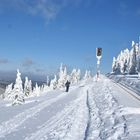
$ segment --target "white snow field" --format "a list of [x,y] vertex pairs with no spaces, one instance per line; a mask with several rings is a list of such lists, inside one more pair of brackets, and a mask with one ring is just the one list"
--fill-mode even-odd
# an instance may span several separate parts
[[11,106],[11,102],[1,101],[0,104],[0,108],[1,112],[0,117],[0,140],[140,140],[140,101],[135,97],[130,95],[128,91],[126,91],[118,85],[110,80],[104,76],[101,76],[99,80],[93,79],[94,80],[83,82],[85,81],[80,82],[77,86],[70,87],[70,91],[67,93],[63,91],[57,90],[51,92],[45,93],[38,97],[34,97],[27,99],[23,105]]

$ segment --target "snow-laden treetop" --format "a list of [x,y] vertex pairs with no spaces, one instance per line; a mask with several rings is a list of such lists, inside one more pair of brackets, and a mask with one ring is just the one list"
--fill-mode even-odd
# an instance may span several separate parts
[[130,50],[128,49],[122,50],[119,55],[115,58],[114,56],[113,60],[112,67],[112,72],[116,74],[136,74],[140,72],[140,44],[138,43],[134,43],[136,42],[132,41],[132,46]]

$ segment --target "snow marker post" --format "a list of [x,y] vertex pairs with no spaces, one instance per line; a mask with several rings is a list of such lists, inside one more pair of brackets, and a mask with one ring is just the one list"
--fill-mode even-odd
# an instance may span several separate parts
[[102,57],[102,48],[96,48],[96,52],[97,64],[97,78],[99,78],[100,70],[100,61]]

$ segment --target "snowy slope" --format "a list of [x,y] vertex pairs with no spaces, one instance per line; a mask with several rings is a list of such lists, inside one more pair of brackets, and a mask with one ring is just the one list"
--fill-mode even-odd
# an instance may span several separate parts
[[120,87],[102,75],[98,81],[94,79],[92,81],[84,82],[84,81],[80,83],[75,86],[70,88],[70,92],[66,93],[66,92],[58,90],[47,93],[45,93],[39,97],[30,98],[26,101],[24,105],[15,106],[11,106],[10,103],[2,101],[0,104],[1,113],[0,118],[0,140],[59,140],[116,140],[120,139],[127,140],[135,140],[140,139],[140,102],[136,99],[127,93]]
[[140,79],[138,75],[115,75],[111,74],[113,75],[108,75],[109,78],[117,82],[118,83],[119,83],[124,86],[128,88],[129,88],[134,91],[140,96]]

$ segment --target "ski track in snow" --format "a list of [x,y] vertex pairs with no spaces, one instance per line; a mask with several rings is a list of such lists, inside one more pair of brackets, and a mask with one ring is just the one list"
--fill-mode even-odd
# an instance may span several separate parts
[[62,98],[66,96],[66,94],[62,94],[57,97],[58,98],[48,100],[41,103],[29,109],[28,109],[21,113],[15,116],[11,119],[7,121],[0,124],[0,137],[4,137],[6,135],[14,131],[16,131],[16,128],[23,124],[26,120],[34,116],[42,110],[53,103]]
[[121,110],[116,101],[111,94],[111,90],[107,85],[109,81],[107,79],[105,80],[96,82],[92,85],[86,86],[88,87],[81,88],[81,96],[77,99],[66,106],[62,111],[42,125],[39,130],[35,132],[26,138],[25,140],[96,140],[94,139],[101,140],[122,140],[127,139],[127,127],[125,117],[121,114]]
[[90,117],[88,125],[86,132],[86,135],[85,140],[96,140],[94,139],[101,140],[121,140],[126,138],[127,136],[127,128],[126,121],[123,115],[121,115],[121,111],[116,101],[111,94],[111,91],[109,87],[107,86],[109,81],[107,79],[103,81],[98,81],[96,85],[93,86],[88,92],[88,104]]
[[31,136],[26,137],[25,140],[80,140],[84,139],[86,127],[87,127],[88,115],[88,109],[86,103],[86,101],[87,95],[85,90],[84,90],[80,93],[83,94],[83,95],[79,97],[79,98],[75,100],[70,102],[61,112],[57,114],[41,126],[39,130],[31,135]]
[[[34,132],[30,134],[26,135],[25,140],[127,140],[128,132],[127,123],[123,114],[121,113],[122,109],[118,104],[112,94],[113,90],[109,86],[111,83],[111,81],[103,77],[98,81],[92,82],[92,84],[88,84],[79,88],[78,92],[78,96],[75,100],[69,101],[71,102],[64,107],[61,111],[41,125],[37,127],[38,129]],[[8,121],[4,122],[0,125],[0,138],[14,131],[28,119],[36,115],[42,110],[53,103],[68,95],[66,94],[62,94],[55,98],[56,99],[51,99],[43,102],[17,115]]]

